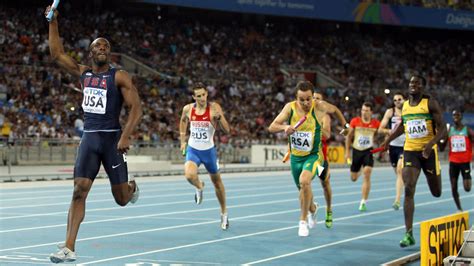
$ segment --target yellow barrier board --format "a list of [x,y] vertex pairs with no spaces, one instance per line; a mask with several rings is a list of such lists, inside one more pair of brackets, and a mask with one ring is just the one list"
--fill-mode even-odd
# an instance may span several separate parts
[[457,254],[463,243],[463,232],[469,228],[469,212],[463,212],[422,222],[420,226],[420,245],[421,261],[420,265],[427,265],[434,266],[443,265],[443,259],[448,256]]
[[334,163],[345,164],[344,155],[345,150],[343,146],[328,146],[327,158],[329,163]]

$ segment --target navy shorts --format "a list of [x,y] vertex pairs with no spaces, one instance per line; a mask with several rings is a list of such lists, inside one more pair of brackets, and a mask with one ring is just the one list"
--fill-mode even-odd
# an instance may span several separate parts
[[187,147],[186,160],[187,161],[193,161],[199,167],[201,163],[204,164],[205,167],[209,174],[215,174],[219,172],[219,167],[217,157],[217,149],[214,147],[210,149],[206,150],[198,150],[193,148],[188,145]]
[[403,155],[403,147],[393,146],[389,146],[389,155],[391,164],[393,168],[396,168],[398,163],[398,161]]
[[125,155],[118,152],[117,145],[121,135],[121,131],[117,131],[115,132],[84,132],[79,147],[76,161],[74,169],[74,177],[85,177],[94,180],[99,171],[101,163],[103,165],[111,184],[115,185],[124,183],[128,181],[128,170]]

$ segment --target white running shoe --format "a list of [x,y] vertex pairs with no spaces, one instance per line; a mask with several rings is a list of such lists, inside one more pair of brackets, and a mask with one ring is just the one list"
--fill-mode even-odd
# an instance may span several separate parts
[[221,214],[221,229],[223,230],[227,230],[229,228],[229,224],[228,215],[226,212],[225,214]]
[[307,221],[309,229],[313,229],[317,222],[317,213],[319,208],[319,204],[317,202],[313,203],[316,205],[316,209],[314,213],[308,212],[307,219]]
[[302,237],[306,237],[309,236],[309,230],[308,225],[306,221],[301,221],[300,220],[299,225],[298,235]]
[[196,189],[195,196],[195,203],[199,205],[201,204],[203,200],[203,196],[204,182],[200,182],[202,183],[202,189]]
[[69,262],[71,262],[76,260],[76,253],[72,251],[68,248],[66,247],[64,247],[55,253],[50,254],[50,261],[54,263]]
[[130,176],[129,180],[131,180],[128,182],[134,182],[135,184],[135,191],[134,191],[132,196],[130,200],[130,203],[135,204],[137,201],[139,197],[140,192],[137,184],[136,183],[136,182],[133,176]]

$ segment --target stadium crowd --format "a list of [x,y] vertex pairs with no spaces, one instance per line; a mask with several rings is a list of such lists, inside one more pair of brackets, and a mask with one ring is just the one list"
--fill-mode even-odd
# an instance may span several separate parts
[[[288,23],[284,26],[268,23],[261,26],[227,21],[217,24],[202,20],[174,18],[158,19],[153,16],[120,16],[118,12],[101,10],[100,15],[89,16],[73,11],[65,4],[59,19],[60,34],[64,40],[65,50],[79,62],[87,63],[87,49],[92,40],[101,35],[111,40],[112,51],[127,54],[165,75],[147,76],[134,75],[134,81],[142,99],[144,114],[136,139],[149,142],[178,141],[178,121],[182,106],[192,100],[189,88],[194,82],[203,81],[208,85],[210,100],[221,102],[232,128],[230,136],[218,135],[219,142],[243,145],[260,142],[271,143],[282,139],[267,132],[266,128],[285,102],[294,97],[294,84],[301,76],[295,72],[310,72],[317,70],[333,78],[338,85],[317,88],[327,96],[327,100],[339,106],[348,119],[358,115],[362,102],[369,101],[375,103],[374,116],[381,118],[386,108],[392,104],[391,96],[384,93],[385,89],[405,92],[409,76],[418,71],[427,78],[429,85],[428,92],[441,99],[452,99],[442,102],[446,111],[461,106],[467,111],[474,111],[474,104],[468,100],[474,98],[474,69],[468,66],[474,59],[473,44],[462,39],[440,38],[416,38],[404,39],[372,28],[368,30],[338,29],[339,24],[330,29],[316,30],[305,23]],[[13,139],[49,137],[58,138],[80,138],[83,123],[81,109],[82,94],[73,89],[79,87],[79,83],[53,65],[49,57],[47,27],[42,8],[26,8],[20,11],[1,8],[0,13],[1,22],[0,41],[0,124],[2,137]]]

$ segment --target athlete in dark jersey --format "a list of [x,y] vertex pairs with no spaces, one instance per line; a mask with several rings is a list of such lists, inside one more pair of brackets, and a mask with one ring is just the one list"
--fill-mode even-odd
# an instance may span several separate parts
[[[76,260],[75,243],[79,227],[85,215],[85,201],[100,167],[101,162],[109,178],[112,188],[112,193],[117,204],[124,206],[129,202],[134,203],[138,198],[138,187],[134,181],[128,182],[128,176],[125,155],[130,145],[130,135],[138,124],[142,113],[139,96],[137,90],[134,86],[128,73],[124,71],[111,68],[109,64],[110,52],[110,44],[105,38],[99,38],[93,41],[89,48],[89,57],[92,62],[92,66],[80,65],[65,53],[59,37],[57,19],[58,13],[56,10],[54,16],[49,25],[49,43],[51,56],[54,62],[73,76],[80,78],[83,95],[82,107],[84,112],[84,134],[81,141],[74,170],[74,190],[68,216],[66,239],[65,243],[59,245],[60,250],[50,255],[50,260],[55,263]],[[129,115],[125,126],[122,131],[119,121],[119,117],[123,102],[129,107]],[[45,14],[49,12],[50,7],[48,7]]]

